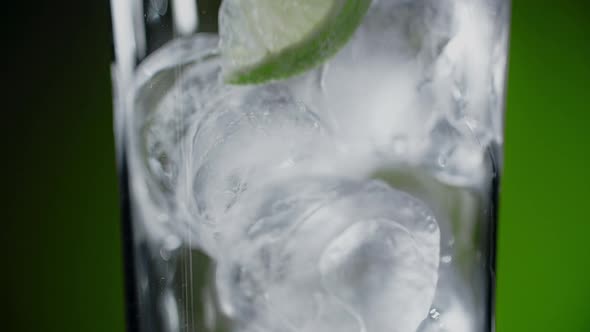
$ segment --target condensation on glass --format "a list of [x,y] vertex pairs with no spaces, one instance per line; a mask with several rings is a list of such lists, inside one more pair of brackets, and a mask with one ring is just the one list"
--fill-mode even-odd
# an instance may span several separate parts
[[[257,85],[232,85],[224,82],[224,54],[219,50],[219,29],[231,28],[232,20],[218,20],[222,0],[111,0],[114,54],[112,70],[117,145],[124,216],[123,220],[128,328],[130,332],[222,331],[233,332],[484,332],[494,331],[495,245],[499,184],[502,167],[503,119],[510,4],[507,0],[374,0],[355,33],[335,55],[303,73]],[[244,12],[260,6],[304,5],[308,0],[242,0]],[[278,18],[258,17],[260,22]]]

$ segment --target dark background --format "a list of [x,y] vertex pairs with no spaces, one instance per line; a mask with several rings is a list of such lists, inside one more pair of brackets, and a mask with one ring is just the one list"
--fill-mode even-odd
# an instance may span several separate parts
[[[112,120],[110,75],[111,45],[108,1],[61,0],[3,4],[3,60],[2,136],[3,222],[0,237],[3,249],[0,264],[3,309],[0,330],[17,331],[124,331],[121,245]],[[590,163],[588,158],[590,138],[590,0],[513,0],[513,8],[507,114],[505,172],[502,185],[499,242],[497,328],[498,332],[547,331],[590,332]]]

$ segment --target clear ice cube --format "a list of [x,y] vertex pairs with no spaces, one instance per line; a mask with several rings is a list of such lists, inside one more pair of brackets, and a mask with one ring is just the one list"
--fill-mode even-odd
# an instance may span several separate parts
[[[295,95],[303,100],[327,122],[339,141],[346,145],[361,147],[395,159],[393,163],[434,169],[440,180],[456,185],[472,185],[481,180],[483,166],[488,160],[487,148],[494,144],[501,144],[502,130],[501,93],[505,65],[506,33],[499,31],[497,21],[506,15],[507,7],[491,1],[381,0],[374,3],[350,42],[335,56],[318,69],[304,76],[293,78],[290,83]],[[442,124],[450,126],[451,131],[439,130]]]
[[360,139],[378,144],[385,144],[394,136],[406,135],[411,138],[415,136],[423,135],[427,132],[422,128],[428,121],[434,111],[430,105],[423,105],[418,93],[418,87],[424,81],[433,62],[454,33],[453,3],[449,1],[418,0],[420,1],[381,1],[374,3],[350,42],[332,59],[322,69],[323,96],[318,98],[320,104],[317,108],[331,114],[334,122],[333,126],[343,135],[355,141]]
[[190,193],[193,201],[192,212],[202,222],[214,228],[222,218],[247,192],[277,177],[284,176],[294,171],[299,163],[303,162],[316,152],[316,146],[324,140],[324,134],[321,122],[303,103],[296,101],[285,87],[277,84],[247,88],[238,88],[214,105],[200,123],[191,142],[191,173],[186,181],[192,186]]
[[182,165],[181,150],[191,129],[207,111],[206,105],[213,90],[220,89],[220,84],[210,84],[217,81],[219,67],[216,53],[217,37],[210,35],[200,35],[190,40],[177,40],[154,55],[138,69],[138,76],[135,83],[140,86],[134,97],[134,115],[131,119],[137,129],[139,138],[139,151],[143,151],[143,158],[148,175],[147,179],[150,192],[160,200],[167,200],[170,204],[175,203],[173,199]]
[[179,202],[175,199],[184,168],[183,148],[191,130],[205,112],[203,95],[208,94],[210,89],[214,89],[217,74],[215,68],[219,58],[217,49],[218,37],[210,34],[198,34],[191,38],[174,40],[153,54],[139,66],[133,82],[134,90],[128,101],[130,110],[126,115],[132,132],[129,136],[129,163],[132,188],[141,205],[140,212],[148,233],[155,237],[164,237],[170,232]]
[[[439,232],[436,220],[426,205],[417,199],[377,181],[366,182],[333,178],[303,178],[263,188],[246,200],[233,212],[240,216],[240,222],[226,232],[224,260],[220,261],[217,276],[217,286],[225,313],[241,324],[257,326],[266,331],[293,330],[314,331],[341,331],[338,327],[347,326],[344,331],[414,331],[427,314],[433,298],[438,274],[439,248]],[[332,325],[337,321],[349,323]]]

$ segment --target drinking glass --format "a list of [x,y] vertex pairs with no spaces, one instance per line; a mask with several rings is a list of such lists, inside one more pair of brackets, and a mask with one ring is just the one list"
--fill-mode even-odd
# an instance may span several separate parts
[[494,330],[495,250],[499,186],[502,169],[503,123],[510,0],[226,0],[111,0],[114,59],[112,67],[116,138],[122,202],[128,332],[226,331],[245,332],[342,332],[486,332]]

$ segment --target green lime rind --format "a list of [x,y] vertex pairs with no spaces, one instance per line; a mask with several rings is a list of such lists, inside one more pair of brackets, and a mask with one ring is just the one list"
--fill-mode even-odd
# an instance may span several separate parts
[[313,68],[323,63],[338,52],[352,36],[362,21],[371,4],[371,0],[347,0],[342,3],[336,2],[330,18],[325,19],[310,33],[299,42],[266,57],[258,63],[227,74],[225,78],[226,83],[239,85],[264,83],[273,80],[279,80],[288,78]]

